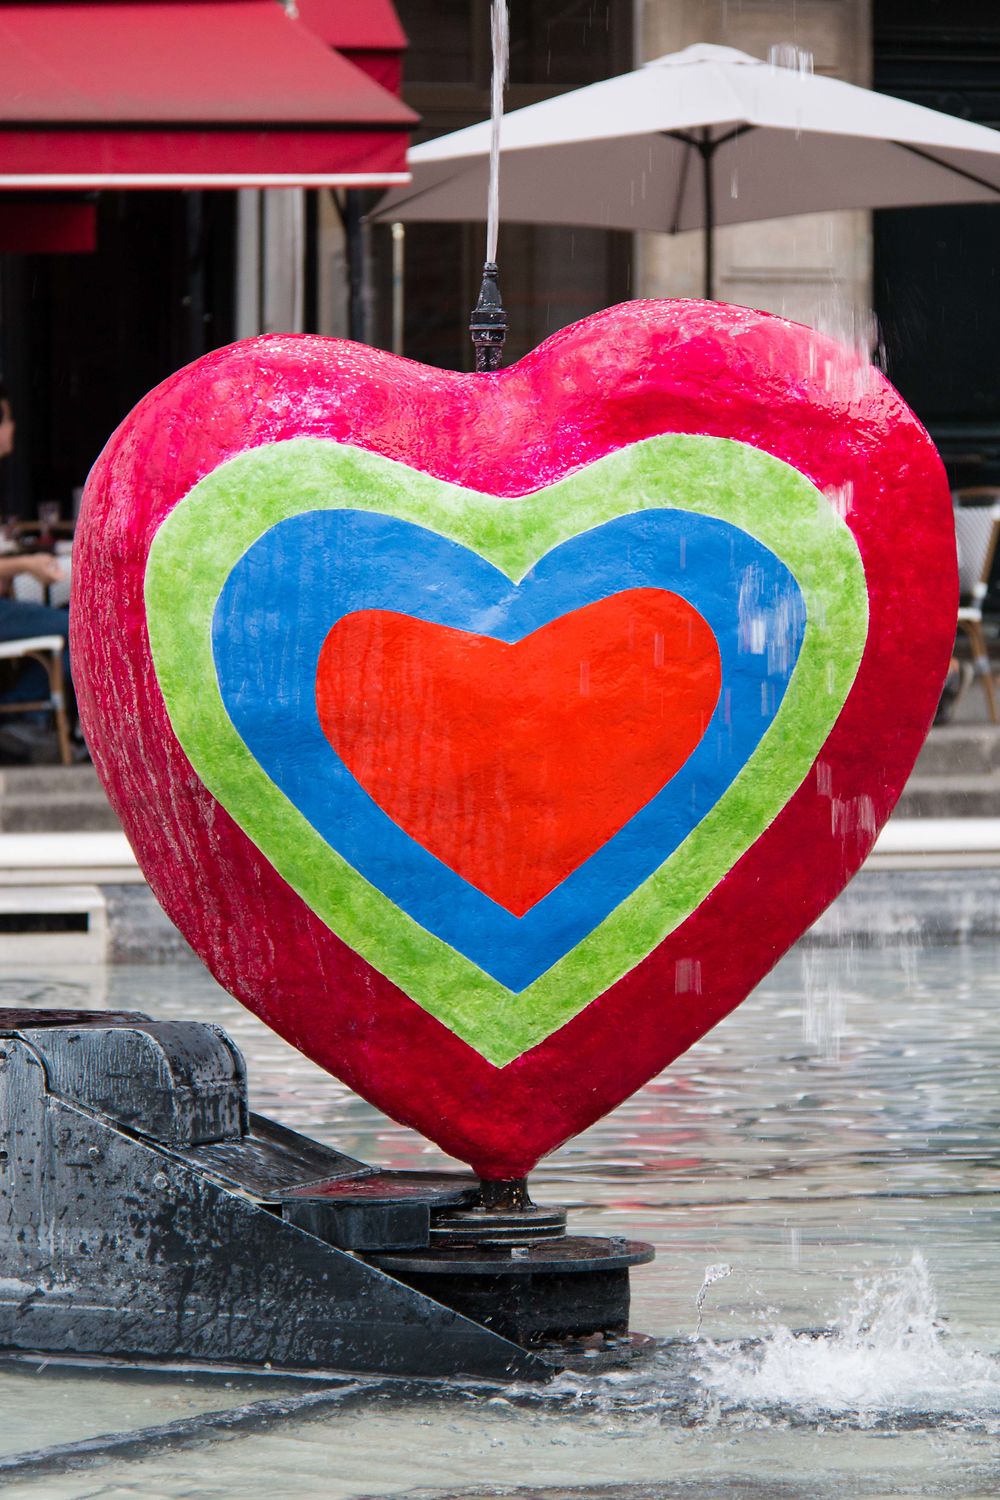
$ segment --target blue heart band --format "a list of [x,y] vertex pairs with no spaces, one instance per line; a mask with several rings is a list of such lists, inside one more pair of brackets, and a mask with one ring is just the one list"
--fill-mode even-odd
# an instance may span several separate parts
[[[275,524],[238,560],[221,591],[212,620],[213,652],[222,700],[231,721],[260,767],[333,849],[410,917],[515,993],[521,991],[572,949],[663,863],[722,796],[754,751],[780,707],[801,648],[806,622],[802,593],[788,566],[748,533],[718,518],[664,509],[638,512],[581,533],[548,552],[519,583],[467,548],[422,527],[378,513],[345,509],[304,512]],[[332,749],[318,719],[315,690],[318,655],[330,630],[342,616],[356,610],[385,610],[512,643],[572,611],[627,589],[653,587],[680,594],[704,617],[715,634],[721,657],[721,694],[704,737],[683,766],[619,831],[522,917],[516,918],[418,844],[375,803]]]

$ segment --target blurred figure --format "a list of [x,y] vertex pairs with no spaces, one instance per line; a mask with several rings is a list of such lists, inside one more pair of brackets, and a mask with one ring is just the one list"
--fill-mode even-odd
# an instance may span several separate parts
[[14,446],[15,426],[9,394],[4,383],[0,380],[0,459],[9,456]]
[[949,668],[933,722],[935,726],[951,722],[958,706],[975,677],[975,670],[971,662],[961,662],[953,656],[950,662]]
[[[65,574],[58,560],[49,553],[22,554],[0,556],[0,641],[20,640],[43,635],[59,635],[64,640],[63,667],[67,687],[71,688],[68,648],[68,611],[46,605],[20,601],[12,596],[13,580],[20,574],[30,575],[45,587],[61,580]],[[45,753],[55,741],[55,732],[48,728],[46,714],[26,714],[23,719],[13,719],[0,725],[0,756],[21,761],[48,757]],[[38,662],[27,661],[18,665],[16,682],[0,694],[0,702],[11,704],[48,698],[48,677]],[[10,455],[14,448],[15,424],[11,400],[6,386],[0,381],[0,460]]]

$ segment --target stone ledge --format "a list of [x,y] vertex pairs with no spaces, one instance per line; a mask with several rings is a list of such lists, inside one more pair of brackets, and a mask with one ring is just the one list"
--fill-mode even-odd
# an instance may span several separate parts
[[863,869],[800,941],[804,945],[833,947],[852,943],[862,946],[892,946],[917,943],[941,943],[996,939],[1000,934],[1000,867],[967,869]]

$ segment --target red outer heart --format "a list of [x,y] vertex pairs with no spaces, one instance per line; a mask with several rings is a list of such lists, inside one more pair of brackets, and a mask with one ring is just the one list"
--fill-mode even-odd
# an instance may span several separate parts
[[[85,731],[101,776],[159,900],[221,982],[283,1036],[394,1117],[412,1125],[489,1178],[521,1176],[544,1154],[615,1106],[733,1009],[834,897],[863,861],[906,780],[933,714],[954,639],[957,585],[949,491],[939,458],[923,428],[888,383],[822,335],[761,313],[717,304],[633,302],[564,330],[514,367],[493,376],[468,376],[422,367],[370,348],[307,337],[271,336],[217,351],[176,374],[145,398],[111,438],[89,480],[75,553],[71,643]],[[870,592],[870,634],[855,686],[810,775],[769,828],[687,921],[631,972],[535,1049],[498,1071],[371,968],[315,918],[199,782],[170,729],[150,659],[143,603],[143,572],[156,527],[194,484],[223,461],[260,444],[306,435],[336,438],[500,497],[532,491],[634,440],[666,432],[703,433],[747,441],[795,466],[842,507],[862,554]],[[684,992],[694,959],[700,961],[701,993]]]
[[325,734],[354,777],[399,826],[470,883],[520,917],[618,831],[675,774],[701,740],[719,698],[721,670],[718,646],[708,624],[687,601],[662,589],[632,589],[570,612],[513,644],[384,611],[353,611],[332,629],[319,656],[316,707]]

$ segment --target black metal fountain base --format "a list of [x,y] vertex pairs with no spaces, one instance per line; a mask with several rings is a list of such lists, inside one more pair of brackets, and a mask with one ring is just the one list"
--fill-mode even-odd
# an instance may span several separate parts
[[391,1251],[374,1257],[375,1263],[394,1277],[520,1345],[535,1346],[551,1341],[580,1341],[600,1334],[603,1340],[620,1341],[628,1336],[630,1267],[653,1259],[651,1246],[622,1239],[567,1236],[565,1209],[533,1205],[524,1180],[481,1183],[474,1200],[455,1208],[445,1208],[432,1215],[428,1249]]
[[248,1112],[243,1056],[221,1028],[192,1022],[155,1022],[138,1013],[61,1012],[6,1009],[0,1020],[0,1350],[145,1362],[177,1361],[285,1369],[545,1379],[580,1356],[618,1363],[630,1357],[636,1342],[628,1333],[629,1269],[654,1257],[646,1244],[565,1235],[565,1211],[532,1205],[524,1182],[479,1183],[470,1175],[381,1171]]

